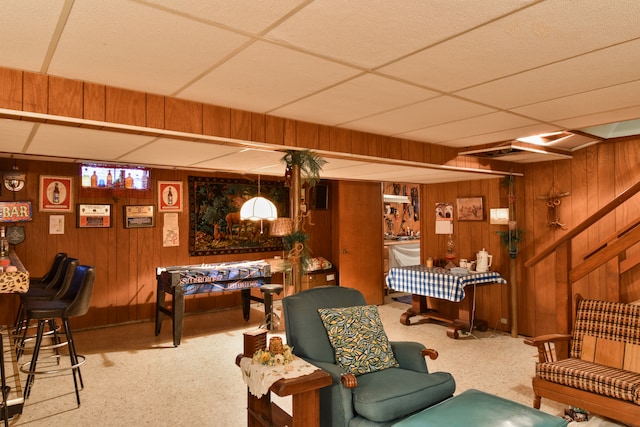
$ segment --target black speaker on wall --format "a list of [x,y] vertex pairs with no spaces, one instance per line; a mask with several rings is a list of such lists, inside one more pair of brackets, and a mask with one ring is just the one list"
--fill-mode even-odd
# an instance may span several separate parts
[[329,208],[329,186],[326,184],[317,184],[311,188],[311,202],[312,209],[319,210],[325,210]]

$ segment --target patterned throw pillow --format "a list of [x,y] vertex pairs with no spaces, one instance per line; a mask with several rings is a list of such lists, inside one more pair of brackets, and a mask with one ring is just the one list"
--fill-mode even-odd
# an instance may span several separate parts
[[334,350],[337,364],[350,373],[357,375],[399,366],[395,358],[387,336],[385,332],[376,306],[357,306],[342,308],[325,308],[317,309],[327,331],[329,339]]

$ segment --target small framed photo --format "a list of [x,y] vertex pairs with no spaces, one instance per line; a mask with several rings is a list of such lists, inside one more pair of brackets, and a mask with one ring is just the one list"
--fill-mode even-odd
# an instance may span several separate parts
[[183,208],[183,185],[181,181],[158,181],[158,212],[182,212]]
[[73,177],[47,176],[41,175],[39,189],[39,211],[44,212],[72,212],[73,206]]
[[458,221],[484,221],[484,214],[483,199],[482,195],[477,197],[459,198],[457,200],[457,217]]
[[509,225],[509,208],[496,208],[494,209],[490,209],[490,224],[497,225]]
[[111,227],[112,221],[111,217],[112,211],[112,205],[108,204],[77,204],[77,228],[107,228]]
[[153,205],[131,205],[127,206],[124,206],[124,228],[138,228],[155,227],[155,218],[154,211],[155,209]]

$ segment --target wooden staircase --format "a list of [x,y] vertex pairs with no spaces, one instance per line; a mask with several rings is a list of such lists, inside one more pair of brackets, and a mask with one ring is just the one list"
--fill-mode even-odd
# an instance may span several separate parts
[[558,324],[563,329],[558,332],[568,333],[571,323],[573,284],[591,272],[604,265],[616,257],[618,261],[610,277],[617,282],[613,286],[619,286],[620,276],[640,263],[640,251],[627,257],[627,250],[640,242],[640,216],[612,235],[605,239],[584,255],[580,263],[576,266],[572,266],[572,242],[574,238],[598,223],[603,217],[612,212],[640,191],[640,181],[626,190],[602,208],[579,224],[548,247],[525,262],[525,267],[532,267],[550,255],[555,254],[555,271],[557,308]]

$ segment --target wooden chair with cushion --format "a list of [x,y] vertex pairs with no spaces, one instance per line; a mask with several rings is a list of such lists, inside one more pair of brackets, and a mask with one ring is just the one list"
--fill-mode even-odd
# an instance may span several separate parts
[[451,397],[455,390],[455,382],[451,374],[444,372],[429,373],[425,359],[425,354],[435,360],[437,352],[415,342],[389,342],[382,326],[376,306],[367,306],[362,294],[355,289],[334,286],[312,288],[284,298],[282,302],[283,306],[287,343],[293,347],[294,354],[329,373],[333,379],[333,384],[320,390],[320,426],[342,427],[388,426],[401,419]]
[[640,426],[640,305],[636,305],[617,302],[584,299],[577,294],[575,305],[576,309],[572,334],[552,334],[526,339],[524,343],[538,347],[539,360],[532,383],[534,394],[534,407],[539,409],[543,397],[584,409],[634,426]]

